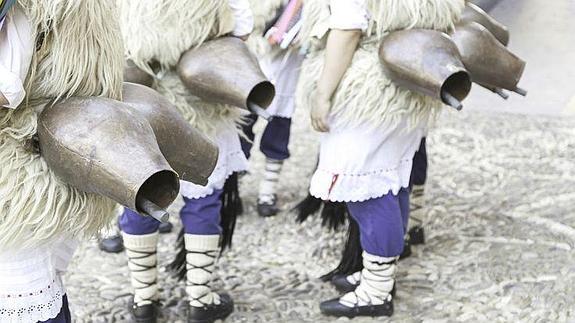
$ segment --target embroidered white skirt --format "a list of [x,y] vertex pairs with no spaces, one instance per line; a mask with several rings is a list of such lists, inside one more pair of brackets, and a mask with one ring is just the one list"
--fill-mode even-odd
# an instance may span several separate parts
[[60,277],[66,269],[78,244],[75,240],[63,239],[42,246],[25,250],[0,250],[0,322],[6,323],[46,321],[55,317],[60,313],[62,305],[62,297],[66,293]]
[[380,197],[391,192],[396,195],[400,189],[409,185],[413,157],[426,131],[422,128],[408,129],[406,118],[397,127],[377,128],[366,126],[347,127],[338,129],[333,129],[328,133],[322,135],[319,162],[318,167],[311,180],[310,193],[314,196],[323,200],[342,202],[358,202]]
[[213,194],[214,190],[223,189],[225,182],[229,176],[236,172],[244,171],[248,169],[248,162],[242,150],[237,130],[233,129],[227,129],[219,132],[215,140],[219,150],[219,154],[215,169],[208,179],[208,184],[205,186],[198,185],[190,182],[180,181],[180,193],[184,196],[191,199],[198,199]]

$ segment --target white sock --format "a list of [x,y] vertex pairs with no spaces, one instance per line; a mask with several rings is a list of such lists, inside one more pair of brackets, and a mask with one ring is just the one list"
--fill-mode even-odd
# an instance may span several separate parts
[[187,270],[186,291],[188,295],[190,305],[196,307],[203,307],[210,304],[220,304],[220,299],[219,295],[211,291],[209,284],[212,278],[212,275],[215,268],[215,262],[220,250],[219,247],[220,235],[199,235],[185,234],[185,245],[187,252]]
[[425,194],[424,185],[414,185],[411,192],[410,199],[410,228],[416,226],[421,226],[425,221],[426,210],[425,207]]
[[137,305],[146,305],[158,300],[159,296],[157,281],[158,272],[157,267],[157,254],[158,232],[145,235],[131,235],[126,233],[122,233],[127,256],[128,256],[128,266],[130,271],[132,287],[134,288],[134,303]]
[[276,192],[276,187],[280,177],[281,171],[283,165],[283,161],[266,158],[266,162],[264,174],[263,178],[260,184],[258,199],[259,203],[269,204],[273,204]]
[[381,305],[387,300],[391,300],[391,294],[395,281],[395,275],[397,267],[397,261],[398,257],[380,257],[363,252],[363,260],[364,268],[361,273],[361,281],[356,290],[346,294],[339,299],[340,303],[346,306],[351,307],[371,305]]

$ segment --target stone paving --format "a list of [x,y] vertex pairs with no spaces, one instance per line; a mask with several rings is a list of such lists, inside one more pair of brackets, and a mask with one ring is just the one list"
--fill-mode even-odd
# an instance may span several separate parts
[[[575,322],[575,203],[575,119],[523,116],[507,114],[464,113],[446,112],[431,133],[429,141],[430,175],[427,190],[429,220],[426,225],[428,244],[414,248],[414,256],[400,263],[395,311],[392,319],[355,319],[358,322]],[[316,278],[336,265],[344,232],[333,234],[321,229],[317,218],[299,226],[289,209],[306,194],[307,182],[314,167],[318,136],[309,129],[306,116],[299,112],[295,120],[291,160],[286,164],[279,197],[286,211],[271,219],[261,219],[255,214],[256,180],[264,161],[260,153],[255,155],[251,174],[243,178],[241,185],[246,211],[237,226],[233,249],[221,258],[217,286],[230,292],[236,303],[236,311],[226,322],[328,322],[332,320],[319,314],[318,301],[336,296],[336,290]],[[129,313],[130,289],[125,256],[104,254],[98,250],[95,241],[82,244],[66,279],[73,314],[76,322],[131,322]],[[160,252],[163,322],[184,322],[185,294],[183,284],[171,278],[163,268],[173,257],[176,233],[162,236]]]

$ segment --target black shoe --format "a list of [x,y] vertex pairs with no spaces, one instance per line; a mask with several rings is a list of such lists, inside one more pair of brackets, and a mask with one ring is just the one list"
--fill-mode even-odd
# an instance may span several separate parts
[[280,210],[277,206],[277,198],[275,194],[274,195],[271,203],[267,203],[261,202],[258,199],[257,210],[258,214],[262,217],[270,217],[276,215]]
[[132,312],[134,319],[136,323],[156,323],[159,312],[159,305],[157,302],[153,302],[153,303],[145,305],[140,306],[136,305],[132,305]]
[[124,249],[123,240],[121,235],[117,235],[107,238],[100,239],[98,243],[99,249],[105,252],[110,253],[119,253],[123,251]]
[[225,294],[220,294],[220,304],[218,305],[213,304],[207,305],[203,307],[199,307],[189,306],[188,315],[188,323],[211,323],[217,320],[222,320],[229,316],[233,312],[234,306],[233,301],[229,295],[224,293]]
[[330,316],[343,317],[352,318],[360,316],[378,317],[385,316],[391,316],[393,313],[393,300],[386,301],[381,305],[372,305],[349,307],[344,305],[339,302],[339,298],[338,298],[327,301],[320,303],[320,310],[322,314]]
[[358,284],[353,284],[348,281],[346,275],[335,275],[331,280],[332,286],[333,284],[337,291],[343,294],[350,292],[355,290],[359,284],[359,282],[356,283]]
[[404,248],[402,253],[401,254],[399,259],[402,260],[407,258],[411,256],[412,254],[411,245],[410,240],[406,239],[404,242]]
[[173,229],[173,224],[170,222],[161,222],[159,226],[159,233],[163,234],[167,233],[170,233]]
[[415,226],[409,230],[408,233],[409,237],[409,241],[411,245],[418,245],[425,244],[425,239],[424,228],[420,226]]

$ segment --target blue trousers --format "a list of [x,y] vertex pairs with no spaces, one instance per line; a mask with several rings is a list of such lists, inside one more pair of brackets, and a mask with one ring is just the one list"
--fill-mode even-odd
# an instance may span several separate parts
[[[185,233],[199,235],[216,235],[220,234],[222,230],[220,224],[221,196],[224,190],[215,190],[214,193],[203,198],[195,199],[189,199],[184,197],[184,205],[180,212],[180,216]],[[121,230],[127,234],[136,235],[143,235],[152,233],[158,231],[160,222],[151,217],[144,217],[129,209],[125,209],[119,221]]]
[[67,297],[65,294],[62,299],[62,307],[60,312],[55,318],[40,322],[38,323],[70,323],[72,322]]
[[383,257],[393,257],[398,256],[402,253],[404,246],[404,235],[407,229],[409,214],[409,190],[404,188],[399,191],[397,196],[390,193],[381,197],[360,202],[350,202],[346,203],[351,215],[359,225],[361,246],[363,250],[370,254]]
[[[291,118],[274,117],[266,126],[261,138],[260,147],[261,152],[268,158],[276,160],[287,160],[290,156],[288,147],[290,138],[291,126]],[[241,138],[242,149],[247,158],[249,159],[251,155],[251,151],[255,136],[253,129],[258,117],[254,114],[252,114],[247,117],[247,123],[241,127],[243,132],[249,140],[249,141],[244,138]]]

